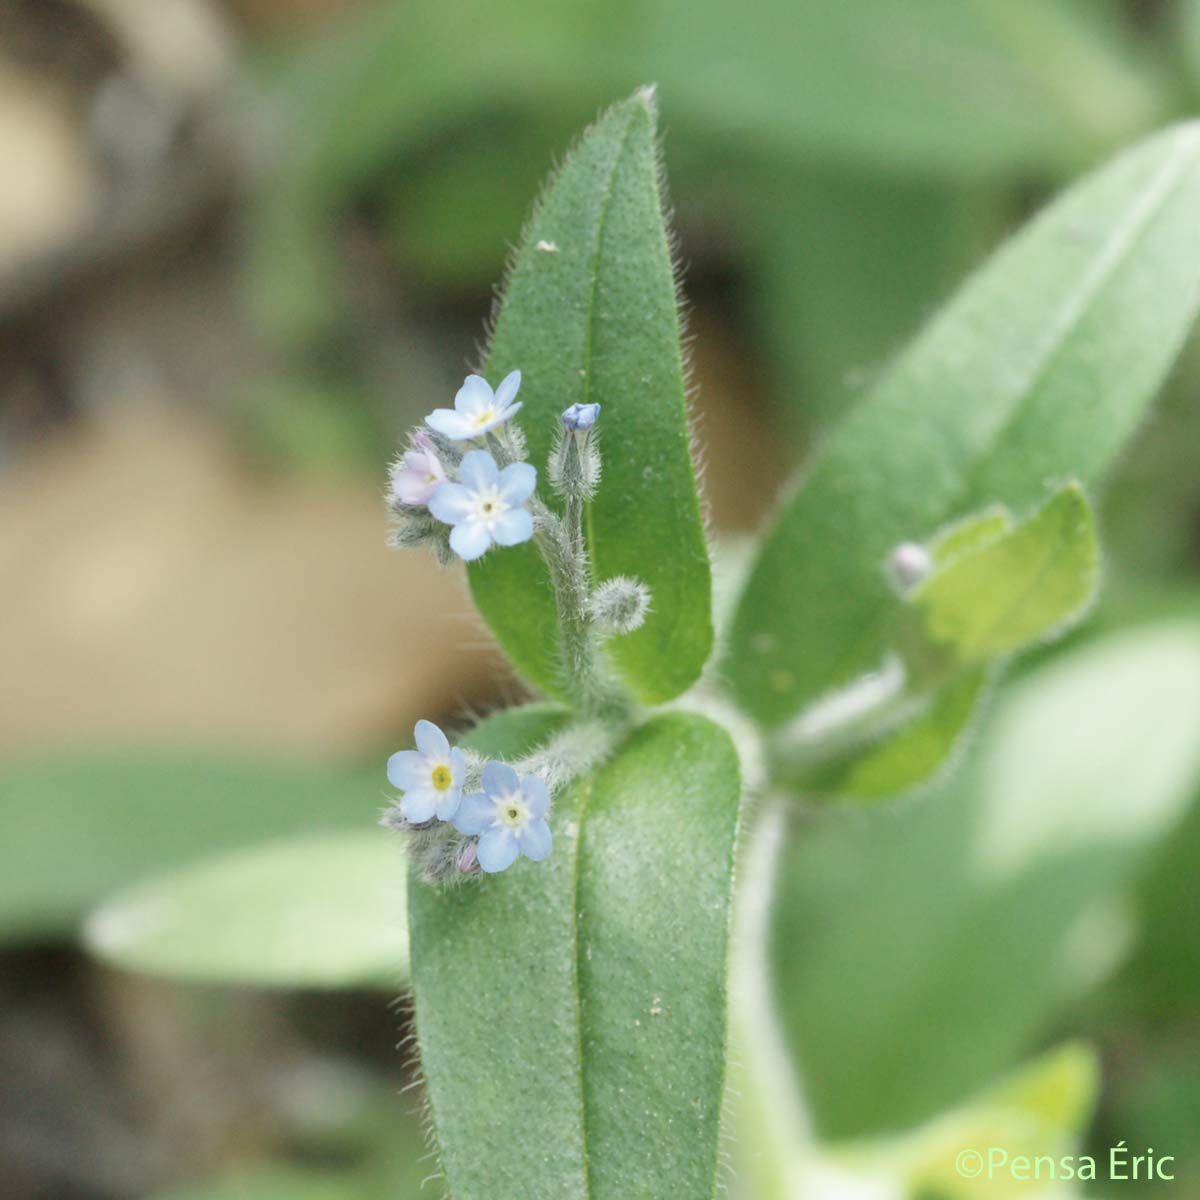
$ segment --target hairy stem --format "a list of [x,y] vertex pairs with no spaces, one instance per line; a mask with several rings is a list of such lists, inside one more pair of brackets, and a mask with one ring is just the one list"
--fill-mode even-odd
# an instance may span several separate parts
[[535,539],[547,565],[555,592],[562,660],[563,686],[584,714],[620,718],[629,711],[629,700],[608,670],[603,657],[600,638],[588,618],[589,573],[582,535],[582,502],[577,498],[567,497],[565,518],[560,519],[536,498],[529,504],[535,522]]

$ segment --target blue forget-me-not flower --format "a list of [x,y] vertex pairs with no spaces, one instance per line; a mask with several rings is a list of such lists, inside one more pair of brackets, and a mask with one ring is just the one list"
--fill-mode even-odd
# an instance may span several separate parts
[[425,418],[427,425],[455,442],[479,437],[507,421],[519,411],[522,403],[513,403],[521,382],[521,372],[517,370],[507,375],[494,392],[485,379],[477,375],[469,375],[456,395],[454,409],[437,409]]
[[484,767],[482,777],[484,791],[464,797],[453,820],[454,827],[462,833],[479,837],[476,860],[484,872],[494,873],[506,870],[521,854],[534,861],[541,861],[551,853],[552,837],[546,818],[551,803],[545,782],[535,774],[520,778],[512,766],[491,760]]
[[482,556],[493,542],[502,546],[510,546],[529,540],[533,532],[532,516],[523,506],[532,494],[536,485],[536,469],[528,463],[513,463],[500,471],[491,453],[475,449],[464,456],[459,469],[459,482],[442,484],[429,501],[428,510],[437,520],[453,526],[449,539],[451,548],[466,562]]
[[435,816],[444,821],[450,821],[459,810],[466,767],[465,756],[459,748],[451,748],[443,731],[430,721],[421,720],[416,723],[414,734],[417,749],[395,753],[388,759],[387,776],[390,782],[404,793],[399,803],[402,815],[410,824],[418,825],[431,820]]

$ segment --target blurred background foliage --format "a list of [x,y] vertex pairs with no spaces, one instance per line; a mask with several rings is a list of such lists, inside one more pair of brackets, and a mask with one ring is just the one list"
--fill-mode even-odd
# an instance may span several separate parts
[[[1190,0],[690,0],[483,4],[475,0],[3,0],[0,9],[0,723],[0,1166],[14,1198],[413,1196],[427,1174],[417,1100],[395,1096],[412,1081],[403,1008],[385,1004],[403,986],[402,889],[369,826],[384,796],[380,764],[420,715],[452,721],[518,695],[451,575],[385,550],[380,487],[401,432],[449,392],[475,358],[495,284],[544,174],[598,107],[652,79],[659,86],[693,354],[695,397],[719,559],[730,563],[792,469],[970,269],[1053,190],[1124,144],[1195,109],[1200,83],[1200,5]],[[770,930],[770,992],[804,1100],[775,1135],[744,1084],[731,1187],[745,1197],[836,1194],[869,1180],[890,1195],[971,1195],[943,1166],[956,1137],[1046,1146],[1150,1145],[1178,1157],[1178,1195],[1200,1193],[1200,402],[1200,349],[1193,338],[1158,406],[1101,497],[1107,568],[1101,605],[1067,642],[1028,661],[980,716],[956,769],[898,808],[854,813],[791,806]],[[1068,1038],[1077,1045],[1001,1077]]]

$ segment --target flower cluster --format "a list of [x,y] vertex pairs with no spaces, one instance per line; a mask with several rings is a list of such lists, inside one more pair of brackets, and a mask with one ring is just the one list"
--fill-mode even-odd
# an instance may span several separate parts
[[[426,428],[413,433],[410,447],[392,467],[391,498],[393,509],[403,523],[395,538],[401,546],[431,542],[443,549],[447,543],[445,526],[449,526],[448,549],[466,562],[480,558],[492,545],[513,546],[533,537],[533,519],[526,506],[536,488],[537,470],[512,452],[520,447],[519,436],[502,441],[495,433],[519,411],[522,403],[514,402],[521,383],[520,371],[513,371],[494,392],[482,377],[470,374],[456,395],[454,409],[437,408],[425,418]],[[459,444],[488,438],[492,449],[477,447],[464,452]],[[501,468],[493,451],[514,459]]]
[[552,840],[548,819],[552,792],[601,761],[612,743],[612,732],[629,721],[634,703],[613,672],[605,643],[641,627],[651,610],[650,590],[636,578],[619,576],[593,581],[585,525],[586,507],[596,496],[602,474],[597,425],[602,407],[596,402],[573,403],[556,418],[556,438],[546,463],[546,478],[557,501],[552,507],[537,496],[538,470],[525,460],[524,437],[512,418],[520,411],[521,372],[513,370],[494,391],[480,375],[467,376],[453,405],[430,412],[391,472],[390,506],[396,519],[392,540],[400,547],[431,547],[442,561],[475,561],[492,549],[534,541],[546,571],[534,586],[551,586],[558,620],[543,633],[555,639],[560,688],[576,707],[576,722],[515,765],[482,761],[450,745],[440,728],[424,720],[414,730],[416,749],[399,751],[388,760],[388,779],[402,793],[385,817],[385,823],[405,834],[411,868],[429,883],[444,883],[506,870],[520,856],[539,862],[550,855]]
[[[403,794],[385,815],[384,824],[421,836],[414,844],[418,864],[427,878],[441,882],[449,876],[503,872],[522,855],[534,861],[543,861],[552,849],[552,837],[547,819],[551,801],[545,781],[536,774],[519,775],[512,766],[491,760],[473,771],[463,750],[451,747],[445,733],[434,723],[421,719],[414,728],[415,750],[399,751],[388,759],[387,779]],[[482,790],[463,792],[477,778]]]

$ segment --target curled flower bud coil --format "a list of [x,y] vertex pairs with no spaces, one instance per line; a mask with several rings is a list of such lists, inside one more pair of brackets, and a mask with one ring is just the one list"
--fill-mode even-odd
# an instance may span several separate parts
[[587,612],[590,619],[601,631],[612,634],[626,634],[640,627],[644,622],[650,607],[650,590],[638,580],[623,576],[615,576],[597,586],[588,600]]

